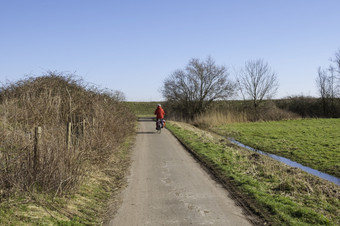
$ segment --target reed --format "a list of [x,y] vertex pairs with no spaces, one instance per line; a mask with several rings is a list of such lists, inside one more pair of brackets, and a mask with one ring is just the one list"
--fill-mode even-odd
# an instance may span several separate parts
[[234,123],[239,122],[244,122],[248,121],[247,113],[245,112],[241,112],[241,113],[228,110],[224,112],[216,110],[215,111],[211,111],[200,115],[195,118],[192,123],[193,124],[201,128],[207,128],[213,126],[218,126],[218,125]]
[[208,111],[195,117],[190,123],[201,128],[207,128],[227,124],[238,123],[242,122],[265,121],[276,121],[290,119],[296,119],[301,117],[296,114],[279,108],[272,102],[268,102],[264,105],[259,107],[256,111],[252,108],[246,107],[240,108],[236,108],[232,106],[223,107],[219,108],[215,107]]

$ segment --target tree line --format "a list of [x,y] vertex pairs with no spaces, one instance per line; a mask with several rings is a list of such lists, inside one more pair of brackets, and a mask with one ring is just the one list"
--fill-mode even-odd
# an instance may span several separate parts
[[225,66],[217,65],[210,56],[204,60],[200,60],[195,58],[191,59],[185,68],[174,71],[165,81],[162,88],[162,93],[167,102],[167,106],[175,113],[181,117],[187,119],[193,119],[195,116],[205,112],[215,100],[223,100],[231,98],[238,92],[242,93],[243,98],[252,100],[255,111],[264,98],[269,98],[275,95],[278,87],[278,81],[276,73],[272,71],[267,62],[261,59],[246,62],[244,67],[240,72],[236,81],[234,81],[230,78],[230,74],[228,70]]
[[[277,73],[273,71],[269,64],[262,59],[248,60],[237,74],[235,81],[230,78],[230,74],[227,68],[222,65],[217,65],[212,57],[208,57],[204,60],[193,58],[190,60],[184,69],[178,69],[168,76],[165,81],[161,90],[170,111],[180,117],[186,119],[193,119],[194,117],[207,111],[214,101],[230,99],[238,93],[242,96],[244,100],[250,101],[253,109],[253,113],[257,116],[259,107],[265,99],[270,99],[276,95],[279,85]],[[334,117],[336,114],[336,102],[340,94],[340,49],[336,53],[334,59],[331,60],[332,64],[326,69],[318,68],[318,75],[316,81],[323,109],[324,115]]]

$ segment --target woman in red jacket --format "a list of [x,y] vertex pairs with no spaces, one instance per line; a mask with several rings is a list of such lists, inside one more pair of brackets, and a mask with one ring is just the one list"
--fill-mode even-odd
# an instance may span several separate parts
[[157,124],[158,120],[161,120],[161,124],[163,128],[163,122],[165,113],[161,106],[161,104],[158,104],[158,105],[154,113],[156,116],[156,126],[157,128]]

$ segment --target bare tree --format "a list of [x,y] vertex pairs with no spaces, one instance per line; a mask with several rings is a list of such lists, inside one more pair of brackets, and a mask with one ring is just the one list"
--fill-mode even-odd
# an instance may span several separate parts
[[252,100],[255,111],[260,104],[264,98],[269,98],[273,97],[276,93],[278,88],[278,82],[277,77],[275,72],[272,72],[271,68],[262,59],[258,59],[258,60],[246,62],[244,67],[241,71],[237,79],[237,82],[241,93],[244,99],[248,99]]
[[337,100],[336,98],[340,96],[340,48],[335,54],[335,58],[331,59],[332,64],[329,65],[328,69],[321,69],[321,67],[318,68],[318,76],[316,79],[316,83],[321,100],[324,116],[336,116],[336,104]]
[[328,77],[327,71],[323,70],[320,66],[318,69],[318,76],[316,79],[316,83],[321,99],[323,111],[326,116],[328,113],[328,105],[330,94],[330,85],[329,83],[330,81]]
[[104,90],[100,90],[101,93],[109,99],[120,102],[126,101],[126,97],[124,93],[122,91],[116,90],[106,89],[102,89]]
[[321,98],[327,98],[329,95],[329,90],[328,85],[329,87],[328,80],[329,82],[328,78],[327,71],[323,70],[320,66],[318,69],[318,77],[316,78],[316,82],[318,89],[319,95],[320,93]]
[[113,99],[119,101],[119,102],[126,101],[126,97],[124,93],[122,91],[116,90],[115,90],[112,95]]
[[337,81],[336,74],[336,70],[334,67],[330,66],[327,71],[320,68],[319,66],[318,71],[318,76],[316,79],[316,83],[321,99],[322,106],[324,115],[327,116],[333,115],[335,112],[335,102],[336,98],[339,94],[339,84],[337,84],[336,79]]
[[335,57],[333,61],[335,64],[335,70],[337,71],[339,78],[340,76],[340,47],[336,53],[335,52]]
[[162,90],[163,97],[167,100],[168,104],[172,106],[173,110],[185,117],[190,118],[205,111],[214,100],[230,98],[233,94],[235,89],[235,83],[228,79],[229,73],[225,67],[216,65],[214,61],[210,56],[205,61],[201,61],[195,58],[191,59],[184,70],[177,70],[168,77],[165,81]]
[[337,52],[335,54],[335,59],[332,61],[335,63],[335,67],[331,66],[331,72],[335,78],[336,80],[337,86],[336,84],[336,89],[337,91],[336,96],[339,97],[340,95],[340,47]]

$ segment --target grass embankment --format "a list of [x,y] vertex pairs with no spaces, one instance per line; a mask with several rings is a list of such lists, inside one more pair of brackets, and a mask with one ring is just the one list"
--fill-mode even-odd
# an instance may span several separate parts
[[289,167],[270,158],[235,146],[231,144],[224,138],[198,129],[188,124],[171,122],[167,124],[167,128],[171,130],[183,143],[197,154],[201,160],[215,169],[220,173],[221,178],[226,178],[248,201],[259,213],[263,214],[268,221],[274,225],[340,225],[340,190],[339,186],[303,172],[298,169]]
[[156,108],[158,104],[163,104],[160,102],[124,102],[125,105],[135,114],[139,117],[155,117],[154,113]]
[[340,119],[306,119],[302,120],[273,121],[269,122],[241,123],[230,124],[217,127],[213,130],[222,135],[234,138],[242,143],[257,149],[285,157],[317,170],[339,177],[340,177]]
[[108,200],[115,189],[119,188],[123,175],[127,169],[127,140],[130,136],[134,136],[136,118],[112,93],[89,86],[82,81],[71,76],[63,76],[50,73],[45,76],[34,78],[29,78],[0,87],[0,224],[18,225],[23,224],[33,225],[40,224],[100,224],[108,205]]

